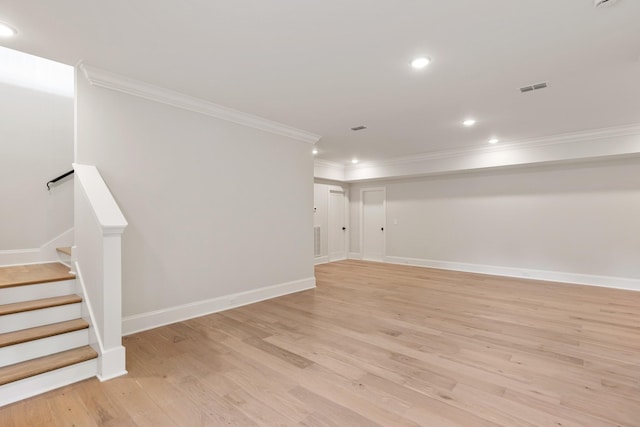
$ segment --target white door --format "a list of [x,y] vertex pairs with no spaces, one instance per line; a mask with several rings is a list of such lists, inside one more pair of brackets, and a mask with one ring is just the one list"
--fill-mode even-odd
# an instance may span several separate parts
[[329,197],[329,214],[328,223],[329,231],[328,235],[329,261],[333,261],[346,259],[346,239],[347,235],[346,212],[345,204],[346,202],[345,191],[330,190]]
[[385,241],[384,237],[385,221],[385,191],[382,187],[377,189],[363,189],[361,194],[362,206],[362,257],[365,260],[378,261],[384,261],[384,249]]

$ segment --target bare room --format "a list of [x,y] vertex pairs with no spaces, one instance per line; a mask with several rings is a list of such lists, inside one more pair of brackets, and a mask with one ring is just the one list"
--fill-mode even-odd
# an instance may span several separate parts
[[640,427],[640,10],[636,0],[468,0],[434,1],[154,0],[94,2],[0,1],[0,201],[0,418],[2,426],[232,426]]

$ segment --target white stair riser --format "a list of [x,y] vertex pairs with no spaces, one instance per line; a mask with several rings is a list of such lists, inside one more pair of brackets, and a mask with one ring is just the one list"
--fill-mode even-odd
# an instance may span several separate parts
[[62,281],[19,286],[2,289],[0,291],[0,304],[8,304],[60,296],[70,295],[76,293],[76,284],[75,280]]
[[41,326],[81,318],[81,303],[69,304],[61,306],[12,314],[4,315],[0,324],[0,333],[4,333]]
[[97,376],[97,359],[93,359],[88,361],[77,364],[42,374],[19,381],[0,386],[0,407],[58,388],[89,378]]
[[0,348],[0,367],[9,365],[60,352],[88,345],[89,341],[88,329],[84,329],[54,336],[14,345],[2,348]]

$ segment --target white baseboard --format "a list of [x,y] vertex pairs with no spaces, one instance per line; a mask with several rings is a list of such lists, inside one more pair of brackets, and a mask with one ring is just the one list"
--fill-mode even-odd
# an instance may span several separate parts
[[6,250],[0,251],[0,266],[9,266],[40,263],[40,249],[21,249],[19,250]]
[[123,336],[181,321],[214,313],[293,293],[315,288],[315,276],[295,281],[265,287],[249,291],[228,295],[206,300],[136,315],[124,317],[122,326]]
[[58,236],[45,243],[39,248],[28,249],[8,250],[0,251],[0,266],[7,266],[55,262],[60,261],[56,249],[58,247],[72,246],[74,237],[74,229],[72,228],[67,230]]
[[640,291],[640,279],[606,276],[590,275],[566,272],[560,272],[519,268],[496,266],[453,262],[402,257],[386,256],[385,261],[389,263],[396,264],[418,266],[432,268],[467,272],[512,277],[557,282],[585,285],[619,289]]
[[348,259],[352,259],[348,257],[332,258],[328,256],[321,256],[323,257],[318,257],[314,258],[314,264],[316,265],[323,264],[340,261]]
[[125,363],[126,359],[126,351],[124,346],[117,347],[102,351],[99,357],[98,370],[98,379],[102,382],[127,374]]
[[362,260],[362,256],[361,253],[357,252],[349,252],[348,255],[348,259]]

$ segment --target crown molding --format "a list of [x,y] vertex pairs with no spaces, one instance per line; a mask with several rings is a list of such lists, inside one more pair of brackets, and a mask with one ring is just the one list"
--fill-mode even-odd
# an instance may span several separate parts
[[314,165],[331,168],[338,169],[344,169],[345,165],[341,163],[317,158],[318,159],[314,159]]
[[314,178],[326,179],[330,180],[339,181],[345,181],[345,172],[346,168],[343,164],[322,159],[315,158],[314,161]]
[[345,181],[350,182],[377,179],[386,179],[443,174],[465,171],[519,165],[592,160],[640,154],[640,124],[629,125],[562,134],[540,138],[533,138],[511,143],[467,149],[434,152],[408,157],[366,162],[345,166]]
[[270,120],[229,108],[201,99],[123,76],[80,63],[78,66],[89,83],[94,86],[112,90],[179,108],[202,114],[274,134],[280,135],[310,144],[316,143],[321,136]]
[[355,165],[346,165],[346,170],[353,170],[381,166],[399,166],[418,162],[459,157],[471,155],[519,150],[535,147],[543,147],[566,144],[585,141],[591,141],[600,139],[621,137],[635,135],[640,135],[640,124],[633,124],[622,126],[597,129],[585,131],[566,133],[536,138],[530,138],[508,143],[501,143],[497,145],[491,145],[480,147],[437,151],[402,157],[398,157],[377,161],[371,161],[361,162]]

